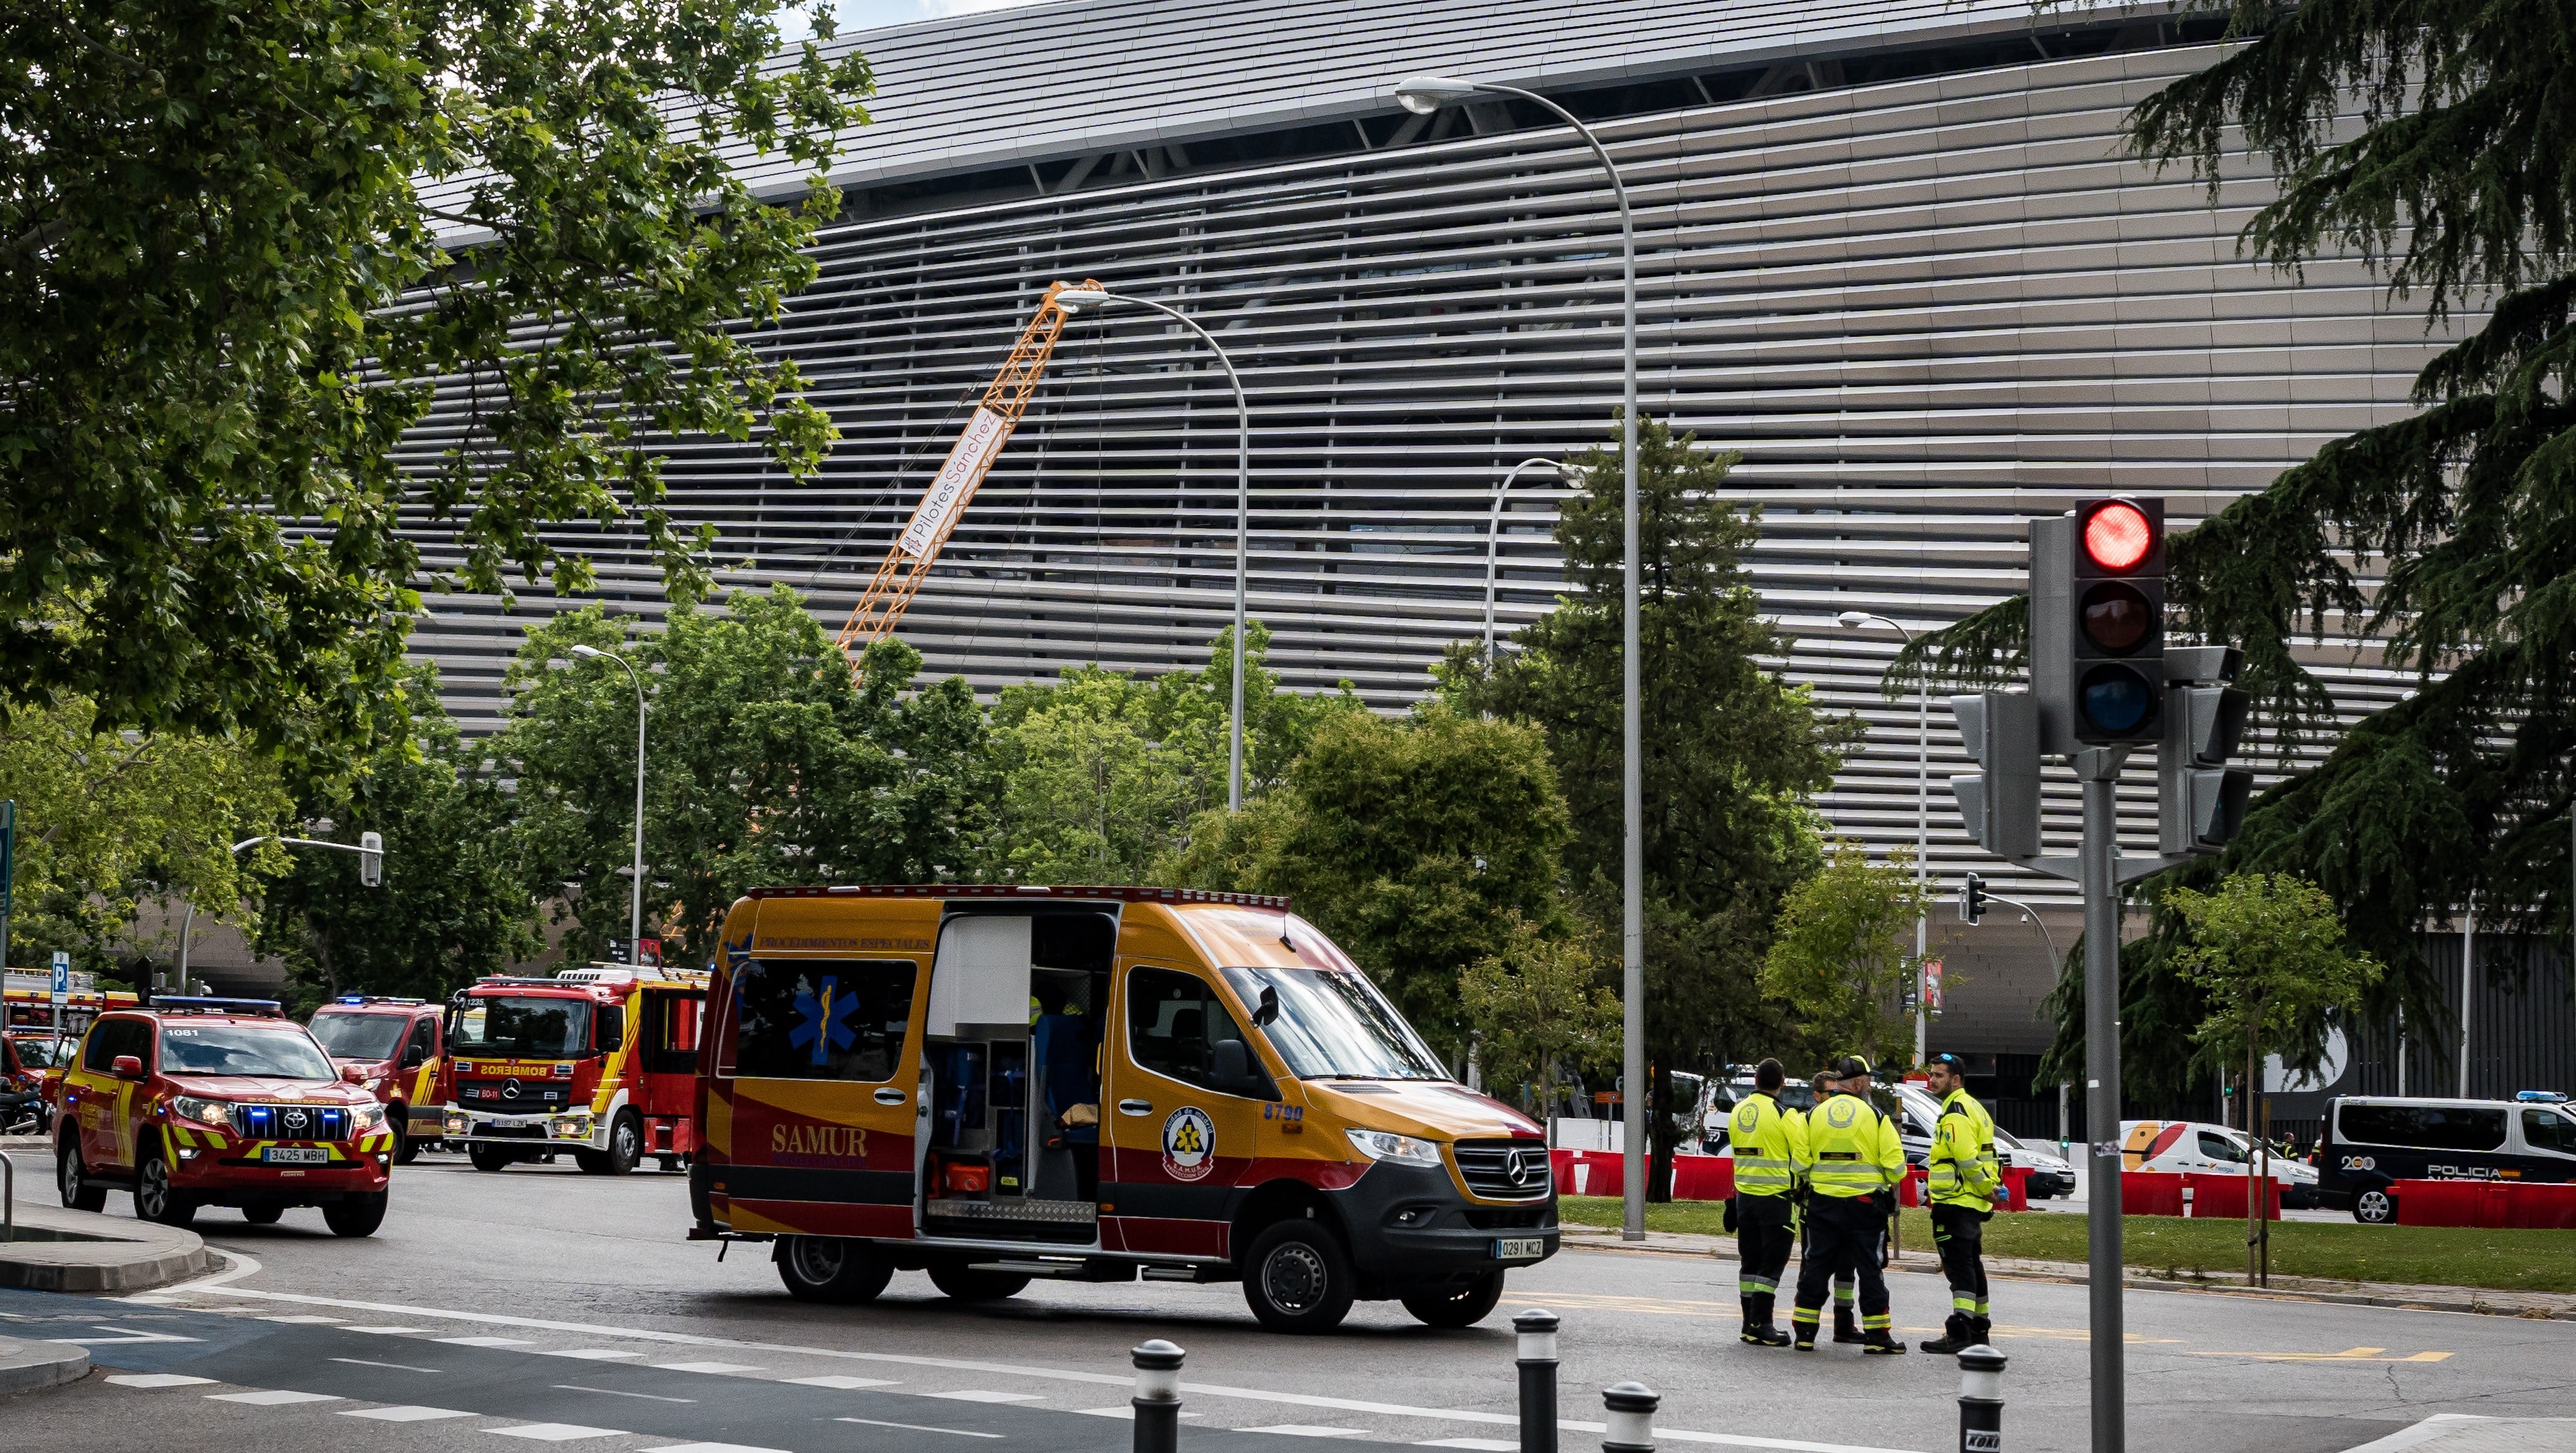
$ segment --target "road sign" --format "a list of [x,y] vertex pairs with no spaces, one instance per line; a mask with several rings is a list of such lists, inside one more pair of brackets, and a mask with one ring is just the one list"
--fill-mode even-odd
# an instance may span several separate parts
[[71,962],[68,951],[53,951],[51,959],[51,974],[50,997],[51,1003],[58,1008],[67,1002],[70,984]]

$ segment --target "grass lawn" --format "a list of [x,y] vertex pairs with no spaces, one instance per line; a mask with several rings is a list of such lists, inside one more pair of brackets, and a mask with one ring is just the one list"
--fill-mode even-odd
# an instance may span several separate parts
[[[2576,1292],[2576,1231],[2377,1226],[2349,1223],[2279,1222],[2271,1228],[2271,1266],[2281,1275],[2523,1291]],[[2124,1259],[2130,1267],[2188,1277],[2195,1273],[2242,1273],[2245,1261],[2243,1221],[2132,1216],[2125,1218]],[[1985,1243],[1989,1255],[2082,1263],[2086,1255],[2086,1221],[2072,1214],[1999,1214],[1986,1226]],[[1648,1207],[1648,1225],[1653,1230],[1722,1235],[1719,1202],[1678,1202]],[[1560,1197],[1560,1215],[1569,1224],[1618,1226],[1622,1204],[1612,1197]],[[1902,1241],[1909,1251],[1930,1249],[1929,1216],[1919,1209],[1903,1212]]]

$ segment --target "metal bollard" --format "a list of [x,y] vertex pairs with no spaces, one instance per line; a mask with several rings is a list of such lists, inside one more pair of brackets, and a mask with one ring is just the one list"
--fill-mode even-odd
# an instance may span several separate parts
[[1517,1362],[1519,1386],[1519,1453],[1558,1453],[1557,1406],[1558,1361],[1556,1335],[1560,1324],[1557,1315],[1542,1309],[1529,1309],[1515,1316],[1512,1324],[1517,1336]]
[[1960,1400],[1960,1453],[2002,1453],[2002,1374],[2009,1359],[1988,1345],[1981,1344],[1963,1350],[1956,1356],[1962,1377]]
[[1136,1392],[1130,1403],[1134,1412],[1132,1453],[1177,1453],[1177,1437],[1181,1405],[1179,1377],[1185,1354],[1183,1349],[1167,1341],[1155,1338],[1132,1349],[1131,1358],[1137,1374]]
[[1660,1402],[1659,1395],[1640,1383],[1629,1381],[1605,1389],[1603,1395],[1606,1412],[1603,1453],[1655,1453],[1653,1416]]

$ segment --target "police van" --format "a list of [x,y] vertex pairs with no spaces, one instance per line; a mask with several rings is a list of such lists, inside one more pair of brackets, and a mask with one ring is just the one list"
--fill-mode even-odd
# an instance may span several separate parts
[[2316,1161],[2321,1198],[2330,1206],[2348,1206],[2356,1222],[2385,1225],[2397,1221],[2396,1181],[2414,1179],[2465,1179],[2554,1183],[2576,1181],[2576,1113],[2564,1104],[2428,1098],[2340,1097],[2329,1102]]
[[1283,899],[1162,888],[943,885],[755,890],[731,909],[709,996],[709,1045],[698,1066],[704,1145],[691,1177],[696,1239],[769,1241],[785,1290],[801,1300],[848,1303],[874,1299],[896,1271],[923,1271],[945,1295],[972,1301],[1013,1296],[1034,1278],[1239,1284],[1253,1314],[1274,1331],[1319,1332],[1340,1323],[1355,1299],[1393,1299],[1431,1326],[1469,1326],[1494,1310],[1508,1271],[1552,1256],[1560,1241],[1547,1145],[1535,1121],[1457,1082],[1362,971]]

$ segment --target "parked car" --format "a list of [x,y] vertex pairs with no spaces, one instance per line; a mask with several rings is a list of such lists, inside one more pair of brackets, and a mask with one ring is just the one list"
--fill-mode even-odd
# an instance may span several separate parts
[[2338,1097],[2328,1104],[2316,1167],[2320,1192],[2327,1204],[2348,1208],[2357,1222],[2386,1225],[2400,1219],[2396,1181],[2411,1179],[2466,1179],[2542,1182],[2576,1182],[2576,1114],[2563,1104],[2426,1098]]
[[[2207,1122],[2141,1120],[2120,1122],[2124,1171],[2177,1172],[2204,1175],[2251,1175],[2255,1147],[2243,1131]],[[2319,1205],[2317,1168],[2297,1160],[2275,1155],[2268,1160],[2269,1175],[2277,1183],[2283,1208],[2302,1209]]]

